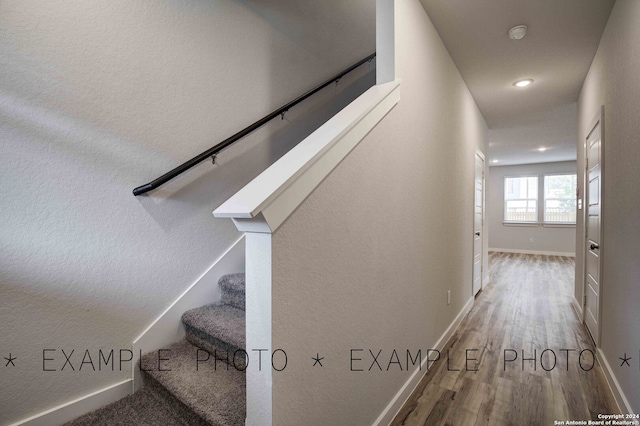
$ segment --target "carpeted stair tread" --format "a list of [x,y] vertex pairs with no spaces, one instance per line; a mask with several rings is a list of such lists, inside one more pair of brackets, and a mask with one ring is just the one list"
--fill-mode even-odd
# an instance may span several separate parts
[[245,309],[245,273],[237,273],[235,274],[229,274],[221,277],[218,282],[222,292],[222,303],[230,305],[243,310]]
[[[195,332],[201,339],[209,336],[225,343],[234,351],[238,349],[245,349],[245,326],[246,316],[245,311],[236,308],[232,306],[220,303],[216,303],[190,310],[184,313],[182,317],[183,322],[187,328],[187,332]],[[206,347],[202,349],[211,351]]]
[[65,424],[65,426],[154,426],[158,425],[169,426],[187,426],[188,422],[181,421],[170,408],[153,394],[150,390],[145,388],[127,397],[82,416],[70,422]]
[[[160,363],[161,369],[171,371],[159,371],[158,366],[158,352],[153,352],[142,357],[141,364],[145,381],[149,388],[154,389],[164,396],[169,395],[200,418],[212,425],[243,425],[245,420],[246,402],[245,392],[246,387],[244,371],[240,371],[224,363],[219,362],[215,365],[213,356],[208,357],[206,352],[200,350],[186,341],[182,341],[168,347],[168,351],[161,352],[161,357],[169,359]],[[198,359],[203,360],[209,358],[208,361],[197,362]]]

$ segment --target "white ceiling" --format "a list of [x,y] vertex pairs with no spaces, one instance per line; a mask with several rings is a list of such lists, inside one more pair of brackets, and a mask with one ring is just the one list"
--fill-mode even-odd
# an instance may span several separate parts
[[[613,0],[420,0],[472,93],[489,127],[489,159],[499,159],[499,165],[571,160],[576,159],[576,101],[613,5]],[[507,34],[508,28],[522,24],[529,26],[527,34],[522,40],[512,41]],[[513,82],[524,78],[533,78],[535,83],[523,89],[513,87]],[[544,153],[536,150],[540,147],[548,148]]]

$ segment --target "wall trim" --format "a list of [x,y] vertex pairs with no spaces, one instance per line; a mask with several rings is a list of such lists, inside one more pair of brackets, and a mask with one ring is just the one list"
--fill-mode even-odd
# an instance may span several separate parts
[[[414,391],[424,376],[428,371],[427,367],[429,359],[424,359],[421,363],[421,368],[414,371],[413,373],[392,399],[376,420],[374,421],[373,426],[384,426],[389,425]],[[475,298],[471,297],[449,326],[431,349],[442,351],[459,326],[464,318],[473,306]]]
[[9,426],[46,426],[63,424],[73,420],[87,413],[125,397],[131,393],[131,378],[127,380],[117,383],[48,410],[13,424]]
[[515,253],[524,254],[544,255],[555,256],[575,257],[575,253],[564,252],[548,251],[529,250],[517,249],[493,248],[489,248],[489,252]]
[[578,301],[575,297],[572,297],[571,304],[578,317],[578,318],[582,323],[583,319],[583,310],[581,305]]
[[613,371],[605,356],[604,352],[600,348],[596,348],[596,354],[597,358],[604,372],[607,383],[612,393],[620,411],[623,413],[632,414],[634,413],[629,402],[624,393],[618,381],[617,380]]
[[156,319],[134,340],[132,347],[134,358],[132,365],[132,391],[134,392],[142,387],[143,383],[139,368],[137,368],[140,355],[166,347],[184,338],[186,334],[180,317],[185,311],[218,301],[221,297],[217,283],[220,277],[229,273],[241,272],[245,270],[245,236],[243,235],[238,239],[227,250]]
[[377,85],[370,88],[325,123],[215,210],[213,216],[221,218],[232,218],[239,231],[273,233],[324,179],[386,115],[400,100],[400,80],[391,82]]

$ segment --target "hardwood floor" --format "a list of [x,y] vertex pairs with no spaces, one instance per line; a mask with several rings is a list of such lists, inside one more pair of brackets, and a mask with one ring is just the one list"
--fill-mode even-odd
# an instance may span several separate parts
[[554,421],[581,420],[597,420],[598,414],[619,413],[596,358],[593,343],[571,305],[574,281],[574,259],[568,257],[497,253],[490,253],[490,284],[478,294],[474,306],[441,353],[441,359],[434,363],[391,424],[398,425],[554,425]]

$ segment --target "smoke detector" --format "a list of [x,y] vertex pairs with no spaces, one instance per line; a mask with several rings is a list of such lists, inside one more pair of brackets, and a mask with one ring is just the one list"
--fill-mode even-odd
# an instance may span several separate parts
[[519,25],[509,29],[508,34],[511,40],[519,40],[523,38],[526,35],[527,27],[526,25]]

